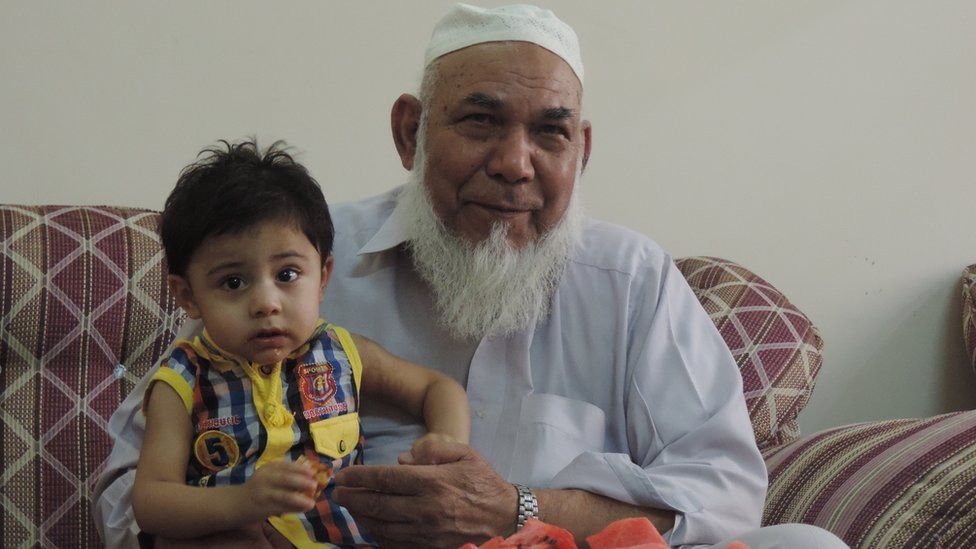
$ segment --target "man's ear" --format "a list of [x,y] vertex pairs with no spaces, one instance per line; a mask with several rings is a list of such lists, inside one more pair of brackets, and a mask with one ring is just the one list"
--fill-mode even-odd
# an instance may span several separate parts
[[403,94],[394,103],[391,114],[391,125],[394,142],[404,168],[408,170],[413,169],[416,152],[417,136],[422,109],[420,102],[417,98],[409,94]]
[[330,254],[323,263],[321,281],[319,295],[319,303],[323,300],[325,290],[331,277],[334,265],[334,260],[333,255]]
[[189,318],[194,319],[201,319],[200,311],[188,281],[183,277],[178,275],[170,274],[167,278],[169,289],[174,296],[178,304],[186,313]]
[[584,146],[582,163],[581,168],[581,172],[585,171],[590,155],[592,148],[592,126],[589,120],[584,120],[582,123],[582,128],[584,140]]

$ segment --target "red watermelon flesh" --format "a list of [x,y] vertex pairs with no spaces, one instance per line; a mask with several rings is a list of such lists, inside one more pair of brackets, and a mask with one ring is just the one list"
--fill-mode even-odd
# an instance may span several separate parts
[[591,549],[667,549],[668,545],[658,532],[652,523],[645,517],[616,520],[600,532],[586,538]]
[[527,549],[536,547],[548,549],[578,549],[571,533],[561,528],[533,519],[529,519],[521,530],[506,539],[506,543],[518,548]]
[[[529,519],[521,530],[505,539],[498,537],[492,538],[479,547],[481,549],[578,549],[571,533],[566,530],[534,519]],[[471,549],[472,544],[466,544],[459,549]]]

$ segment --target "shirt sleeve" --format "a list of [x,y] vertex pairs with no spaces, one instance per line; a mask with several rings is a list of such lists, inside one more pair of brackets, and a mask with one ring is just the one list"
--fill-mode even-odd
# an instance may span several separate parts
[[173,347],[168,358],[162,361],[158,369],[151,375],[143,397],[142,406],[143,412],[145,412],[145,405],[156,382],[163,382],[170,386],[180,397],[188,414],[192,414],[193,404],[193,392],[196,381],[196,376],[198,369],[198,363],[195,355],[185,342],[185,340],[178,339],[171,347]]
[[739,371],[726,345],[673,262],[668,257],[660,276],[646,276],[634,294],[627,354],[628,371],[625,406],[628,454],[588,452],[579,455],[553,478],[550,487],[582,489],[635,505],[676,511],[675,526],[664,536],[672,546],[709,545],[759,526],[767,484],[766,468],[757,447],[745,403]]
[[[137,540],[139,529],[135,521],[131,504],[131,492],[134,481],[135,471],[145,430],[145,418],[141,411],[143,398],[150,381],[160,368],[158,361],[136,385],[112,416],[108,424],[108,434],[114,442],[113,448],[106,462],[106,466],[93,488],[93,518],[102,540],[108,549],[140,547]],[[190,339],[202,332],[201,322],[188,319],[181,326],[177,339]],[[162,356],[169,356],[174,348],[172,344]]]

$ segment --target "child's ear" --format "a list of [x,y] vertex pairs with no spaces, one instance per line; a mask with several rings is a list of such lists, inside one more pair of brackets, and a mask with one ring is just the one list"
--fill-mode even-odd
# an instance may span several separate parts
[[332,274],[334,263],[334,257],[330,254],[323,263],[319,297],[320,303],[324,297],[324,293]]
[[200,319],[201,317],[199,309],[193,295],[192,289],[187,280],[183,277],[178,275],[170,274],[167,278],[170,291],[174,296],[178,304],[186,313],[189,318],[194,319]]

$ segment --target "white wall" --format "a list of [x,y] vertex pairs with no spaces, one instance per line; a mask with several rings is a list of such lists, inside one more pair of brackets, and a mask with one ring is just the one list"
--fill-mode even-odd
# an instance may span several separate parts
[[[976,258],[976,32],[976,3],[965,1],[748,1],[733,2],[544,2],[576,28],[582,39],[587,73],[586,110],[595,127],[595,150],[584,188],[589,212],[650,234],[675,255],[708,254],[739,260],[778,286],[821,327],[828,347],[815,396],[800,421],[806,431],[866,419],[926,415],[976,406],[976,379],[965,362],[960,335],[958,273]],[[255,134],[264,139],[284,138],[296,145],[333,202],[380,193],[404,178],[389,137],[388,114],[394,97],[417,86],[423,49],[432,25],[450,2],[154,2],[42,2],[1,0],[0,11],[0,201],[10,203],[104,203],[159,208],[181,167],[213,140]]]

